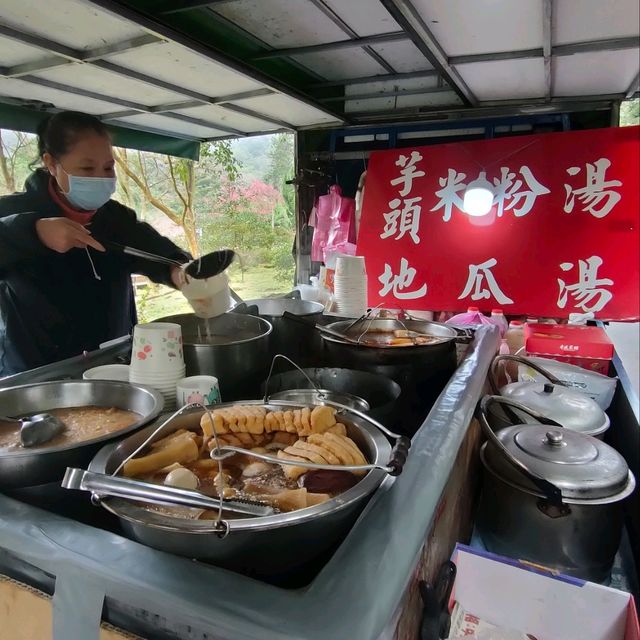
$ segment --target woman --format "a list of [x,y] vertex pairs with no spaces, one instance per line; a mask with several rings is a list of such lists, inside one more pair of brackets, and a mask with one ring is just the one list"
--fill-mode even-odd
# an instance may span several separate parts
[[137,220],[134,211],[111,199],[116,187],[115,164],[111,142],[105,126],[94,116],[69,111],[50,116],[38,129],[39,155],[43,165],[26,180],[26,192],[0,198],[0,377],[30,369],[96,349],[100,343],[129,333],[137,320],[131,274],[144,274],[154,281],[179,288],[182,283],[181,269],[150,262],[105,249],[102,242],[113,241],[184,262],[189,260],[190,256],[147,224]]

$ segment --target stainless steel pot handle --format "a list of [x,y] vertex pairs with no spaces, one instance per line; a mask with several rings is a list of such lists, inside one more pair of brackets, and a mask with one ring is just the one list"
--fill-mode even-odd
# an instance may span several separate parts
[[563,510],[567,508],[563,503],[561,490],[554,484],[532,472],[523,462],[514,457],[511,453],[496,435],[489,423],[487,417],[488,408],[493,404],[500,404],[515,408],[531,416],[541,424],[563,429],[562,425],[519,403],[501,396],[484,396],[479,404],[478,416],[482,428],[489,441],[498,449],[512,466],[536,486],[545,496],[551,505]]
[[544,376],[552,383],[562,386],[568,386],[565,382],[559,379],[539,365],[526,358],[519,356],[503,354],[495,356],[492,362],[489,373],[489,381],[494,394],[499,394],[499,390],[496,379],[496,372],[498,363],[502,361],[510,361],[519,363],[528,366]]
[[268,404],[269,398],[269,386],[275,364],[278,359],[283,359],[296,368],[307,380],[313,389],[317,392],[319,397],[324,398],[324,396],[318,387],[302,368],[291,359],[289,357],[282,354],[276,354],[273,358],[267,379],[265,385],[265,394],[263,398],[264,404]]

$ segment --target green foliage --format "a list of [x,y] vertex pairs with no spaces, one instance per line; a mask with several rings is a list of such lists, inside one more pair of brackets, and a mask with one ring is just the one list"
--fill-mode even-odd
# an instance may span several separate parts
[[629,126],[640,125],[640,98],[636,98],[636,99],[623,102],[620,108],[620,126]]

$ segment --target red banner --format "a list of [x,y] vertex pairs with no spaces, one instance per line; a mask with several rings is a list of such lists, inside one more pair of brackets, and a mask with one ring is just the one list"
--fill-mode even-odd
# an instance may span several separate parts
[[[368,167],[357,253],[366,257],[370,304],[394,308],[459,311],[473,305],[487,311],[500,306],[506,313],[558,317],[590,312],[603,319],[635,319],[639,317],[640,126],[497,139],[377,152],[372,154]],[[474,218],[463,211],[463,197],[468,184],[485,177],[493,187],[493,205],[489,214]]]

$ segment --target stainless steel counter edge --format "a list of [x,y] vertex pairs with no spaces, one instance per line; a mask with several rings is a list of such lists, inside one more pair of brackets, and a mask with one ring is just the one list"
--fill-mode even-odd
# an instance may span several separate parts
[[[490,328],[478,332],[472,347],[413,440],[412,450],[403,473],[392,486],[378,492],[334,556],[308,588],[293,591],[280,589],[242,576],[150,549],[109,532],[91,528],[0,495],[0,546],[23,560],[57,576],[72,572],[80,591],[84,579],[93,589],[97,582],[108,597],[214,634],[218,637],[239,640],[275,639],[280,640],[376,640],[390,621],[410,579],[439,500],[485,382],[486,373],[498,344],[497,330]],[[74,616],[80,613],[72,607],[55,610],[54,615]]]

